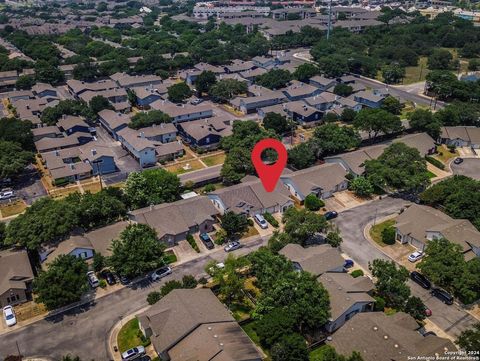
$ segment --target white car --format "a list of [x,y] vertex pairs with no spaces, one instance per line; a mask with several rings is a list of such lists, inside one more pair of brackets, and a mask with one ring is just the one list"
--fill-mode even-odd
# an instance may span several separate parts
[[14,311],[12,306],[8,305],[3,308],[3,313],[5,321],[7,325],[8,326],[12,326],[16,324],[17,323]]
[[6,200],[14,197],[15,195],[14,191],[12,190],[5,189],[0,192],[0,200]]
[[236,241],[233,241],[229,243],[224,247],[224,251],[226,252],[230,252],[238,249],[241,248],[241,244],[240,243]]
[[416,251],[414,252],[408,256],[408,260],[411,262],[415,262],[421,259],[424,255],[425,254],[421,251]]
[[142,346],[139,346],[132,348],[122,353],[122,360],[133,360],[145,354],[145,348]]
[[153,272],[152,273],[150,277],[152,281],[156,281],[171,274],[172,273],[172,269],[169,267],[163,267],[159,269],[158,269]]
[[97,288],[99,285],[99,281],[97,277],[93,271],[89,271],[88,273],[87,271],[87,275],[89,283],[92,288]]

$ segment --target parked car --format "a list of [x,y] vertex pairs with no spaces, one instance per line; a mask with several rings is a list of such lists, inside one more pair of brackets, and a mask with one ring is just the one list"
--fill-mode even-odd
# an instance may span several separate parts
[[225,252],[230,252],[238,249],[241,248],[241,244],[240,243],[236,241],[233,241],[229,243],[224,247]]
[[200,236],[201,241],[203,242],[207,249],[209,249],[209,250],[214,248],[214,244],[211,239],[209,235],[206,233],[201,233]]
[[99,281],[97,277],[93,271],[89,271],[88,273],[87,271],[87,275],[89,283],[92,288],[97,288],[99,285]]
[[122,353],[122,360],[133,360],[138,358],[145,354],[145,348],[142,346],[137,346],[135,347],[130,349]]
[[344,263],[344,268],[350,268],[354,266],[354,261],[350,259],[346,259]]
[[452,305],[454,300],[453,296],[451,295],[446,291],[442,289],[438,288],[433,288],[431,292],[431,294],[440,300],[444,303],[448,305]]
[[8,327],[15,325],[17,322],[14,310],[12,306],[8,305],[3,308],[3,315],[6,323]]
[[425,254],[421,251],[416,251],[414,252],[408,256],[408,260],[413,263],[421,259],[424,255]]
[[0,191],[0,200],[6,200],[15,197],[15,192],[13,190],[9,189],[2,189],[4,190]]
[[190,103],[193,105],[197,105],[203,102],[203,99],[197,98],[192,98],[194,99],[190,100]]
[[410,278],[415,282],[425,289],[430,289],[431,287],[431,282],[423,275],[416,271],[414,271],[410,273]]
[[116,280],[114,275],[111,271],[107,270],[103,271],[102,270],[101,277],[106,280],[106,282],[110,285],[116,284]]
[[254,217],[255,222],[263,229],[267,229],[268,228],[268,224],[264,217],[260,214],[256,214]]
[[324,216],[326,220],[330,220],[335,218],[338,217],[338,213],[335,211],[329,211],[324,214]]
[[150,277],[152,281],[156,281],[171,274],[172,273],[172,269],[170,267],[166,266],[154,271],[151,275]]
[[458,157],[454,160],[454,164],[460,165],[459,164],[463,163],[463,159],[459,157]]
[[128,285],[131,281],[132,280],[128,277],[123,275],[119,275],[119,280],[122,285]]

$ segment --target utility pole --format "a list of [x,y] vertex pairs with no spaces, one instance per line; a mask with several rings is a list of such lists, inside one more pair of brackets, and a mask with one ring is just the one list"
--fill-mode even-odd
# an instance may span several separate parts
[[328,14],[328,23],[327,36],[327,40],[329,40],[331,29],[331,22],[332,0],[329,1]]

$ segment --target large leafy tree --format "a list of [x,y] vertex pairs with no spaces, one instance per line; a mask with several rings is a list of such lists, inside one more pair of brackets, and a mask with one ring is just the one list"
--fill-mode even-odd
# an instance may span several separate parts
[[480,350],[480,323],[476,323],[471,329],[464,330],[459,336],[456,342],[463,350],[468,351],[476,351]]
[[226,231],[227,237],[230,239],[235,239],[239,237],[248,230],[248,221],[245,215],[241,214],[237,214],[231,211],[228,211],[222,216],[221,221],[222,228]]
[[222,79],[210,87],[209,94],[215,102],[224,103],[238,95],[247,93],[248,87],[246,82],[233,79]]
[[316,75],[320,74],[320,69],[315,65],[309,63],[305,63],[300,65],[294,70],[293,77],[298,80],[304,82],[306,82],[311,78]]
[[163,258],[164,245],[159,242],[155,230],[144,224],[131,224],[120,235],[120,239],[112,241],[112,254],[109,259],[109,263],[118,274],[130,277],[141,276],[163,264]]
[[209,93],[210,89],[216,82],[216,78],[215,74],[211,71],[203,71],[203,72],[199,74],[195,81],[195,87],[198,94],[200,96],[204,93]]
[[32,162],[33,158],[33,153],[29,151],[23,150],[20,144],[8,141],[0,141],[0,179],[5,178],[9,178],[15,176],[19,174],[24,170],[26,166]]
[[61,307],[80,300],[81,296],[88,288],[88,283],[86,275],[88,268],[84,260],[70,255],[59,255],[53,262],[48,265],[48,269],[40,273],[33,283],[33,289],[37,296],[36,302],[42,303],[50,310]]
[[291,207],[283,214],[284,232],[288,237],[291,243],[295,243],[305,245],[315,235],[326,229],[327,225],[327,222],[323,216],[313,212],[303,209],[299,210],[295,207]]
[[273,346],[271,350],[272,361],[282,361],[286,360],[293,361],[309,361],[308,352],[305,339],[298,333],[291,333],[291,334],[282,336]]
[[180,192],[180,180],[176,175],[163,169],[149,169],[142,172],[134,172],[130,173],[127,179],[125,187],[125,195],[131,207],[135,209],[147,206],[151,204],[156,204],[175,201],[178,197]]
[[314,140],[324,155],[333,155],[356,147],[360,145],[360,135],[352,127],[344,126],[340,126],[336,124],[325,124],[314,129]]
[[265,116],[263,120],[263,125],[266,129],[271,130],[278,134],[278,135],[282,135],[291,130],[291,125],[288,121],[285,116],[283,116],[280,114],[272,112],[268,112]]
[[316,147],[314,142],[305,142],[299,144],[288,150],[288,163],[297,169],[303,169],[312,166],[316,161]]
[[400,101],[396,98],[390,95],[385,98],[383,102],[382,101],[381,109],[385,110],[392,114],[396,115],[400,115],[403,106],[402,105]]
[[409,114],[409,124],[412,129],[428,133],[433,139],[438,139],[440,135],[440,130],[442,125],[441,121],[439,117],[435,117],[430,110],[426,109],[416,109],[415,111]]
[[409,272],[405,267],[401,266],[397,267],[394,261],[388,261],[380,259],[376,259],[368,265],[373,277],[376,279],[375,284],[378,294],[386,300],[388,306],[399,309],[403,309],[407,300],[410,295],[410,289],[406,283],[409,277]]
[[266,248],[260,248],[259,250],[249,255],[248,258],[251,264],[251,272],[256,278],[256,283],[260,289],[270,289],[278,280],[279,276],[289,272],[294,268],[291,262],[283,256],[274,253],[270,250]]
[[371,182],[366,178],[362,176],[360,176],[355,178],[349,182],[349,189],[351,190],[357,195],[361,197],[367,197],[371,196],[374,191],[374,188]]
[[381,156],[374,160],[369,160],[365,162],[365,170],[367,177],[371,182],[379,187],[383,188],[387,187],[397,189],[413,191],[422,189],[429,184],[430,180],[428,174],[426,162],[417,149],[409,147],[403,143],[400,142],[392,144],[385,149]]
[[280,69],[273,69],[264,74],[260,75],[261,76],[256,77],[255,82],[257,84],[265,87],[271,89],[279,89],[285,87],[292,79],[292,74],[288,70]]
[[32,126],[31,122],[25,120],[21,120],[17,118],[0,118],[0,140],[12,142],[20,144],[23,149],[33,151],[34,147],[32,131]]
[[397,64],[392,64],[390,65],[385,65],[382,69],[382,76],[385,83],[390,84],[396,84],[400,82],[404,78],[406,73],[405,68],[404,68]]
[[284,336],[293,333],[295,329],[295,320],[291,315],[286,313],[281,309],[274,309],[256,322],[255,330],[262,344],[268,348],[272,347],[277,342]]
[[383,109],[378,109],[366,108],[359,111],[352,125],[356,128],[367,132],[369,136],[369,139],[374,139],[380,134],[389,134],[401,131],[403,128],[399,117]]
[[435,49],[432,53],[428,58],[427,63],[429,70],[440,70],[451,69],[453,65],[453,57],[450,51],[443,49]]
[[405,306],[405,312],[409,314],[417,320],[424,320],[426,317],[426,307],[422,300],[419,297],[413,296],[409,298],[408,299]]
[[169,87],[168,90],[168,99],[173,102],[176,103],[180,103],[184,101],[189,98],[192,94],[192,92],[189,86],[184,82],[180,82]]
[[145,127],[149,127],[153,125],[158,125],[164,123],[170,123],[172,120],[169,115],[158,110],[152,110],[148,112],[140,112],[136,114],[132,117],[130,122],[128,126],[133,129],[140,129]]
[[109,109],[113,110],[114,108],[112,104],[108,101],[108,99],[100,95],[96,95],[90,100],[89,105],[90,108],[93,113],[96,114],[105,109]]

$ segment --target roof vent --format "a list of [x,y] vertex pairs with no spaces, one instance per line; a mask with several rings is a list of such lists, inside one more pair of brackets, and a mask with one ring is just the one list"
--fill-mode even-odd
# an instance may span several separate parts
[[398,344],[394,344],[394,347],[397,348],[400,346]]
[[386,335],[384,335],[384,339],[387,340],[388,340],[389,337]]
[[95,148],[91,149],[91,151],[92,155],[96,155],[97,153],[96,149]]
[[216,334],[215,333],[213,337],[215,338],[218,338],[218,335]]
[[374,331],[377,331],[378,329],[377,325],[376,327],[375,325],[373,328]]

